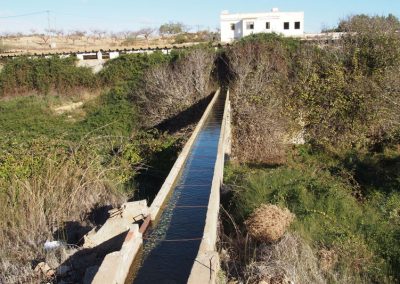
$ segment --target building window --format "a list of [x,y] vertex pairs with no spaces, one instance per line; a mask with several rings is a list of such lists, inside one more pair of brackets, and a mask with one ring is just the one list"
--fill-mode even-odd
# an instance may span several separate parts
[[296,30],[300,29],[300,22],[295,22],[295,29],[298,29]]
[[249,30],[254,30],[254,22],[247,22],[246,24],[246,28]]
[[233,32],[235,29],[235,24],[233,23],[231,25],[230,23],[230,28]]
[[270,22],[266,22],[266,29],[270,29]]
[[289,22],[284,22],[284,30],[289,30],[290,26]]

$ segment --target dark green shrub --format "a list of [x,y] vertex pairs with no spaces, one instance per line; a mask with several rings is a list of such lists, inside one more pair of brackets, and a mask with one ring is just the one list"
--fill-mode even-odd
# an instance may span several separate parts
[[52,91],[64,94],[68,94],[75,90],[82,88],[94,88],[98,85],[96,79],[90,68],[76,67],[75,65],[76,59],[72,58],[68,58],[62,59],[58,57],[44,58],[38,58],[18,57],[18,58],[7,60],[0,74],[0,92],[1,96],[12,96],[23,93],[36,92],[46,94]]
[[287,51],[295,51],[300,45],[300,40],[295,38],[288,37],[284,37],[275,33],[260,33],[258,34],[254,34],[247,36],[243,38],[239,41],[239,44],[246,44],[250,43],[261,44],[279,44],[283,46],[289,50]]
[[380,149],[383,144],[394,143],[394,138],[399,132],[399,80],[397,75],[400,69],[400,38],[396,32],[400,22],[393,17],[363,17],[351,19],[349,33],[336,45],[330,46],[305,43],[293,38],[284,38],[275,34],[257,34],[246,37],[226,49],[221,58],[226,67],[231,95],[233,110],[233,124],[235,125],[233,153],[240,161],[270,163],[281,162],[285,147],[281,147],[302,131],[307,142],[333,149]]
[[137,87],[145,71],[152,66],[170,61],[170,56],[162,54],[161,52],[156,52],[151,54],[131,54],[123,55],[115,59],[108,61],[104,66],[103,70],[98,73],[101,84],[109,87],[118,85],[123,84],[129,84],[133,88]]

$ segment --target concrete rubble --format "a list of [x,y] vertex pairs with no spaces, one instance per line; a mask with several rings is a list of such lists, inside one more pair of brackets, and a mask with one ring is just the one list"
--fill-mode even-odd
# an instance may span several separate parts
[[[123,263],[132,263],[134,257],[142,244],[142,235],[139,231],[139,227],[138,222],[146,218],[149,214],[149,209],[147,206],[147,200],[139,201],[125,203],[119,208],[108,211],[109,217],[105,223],[99,228],[95,228],[84,236],[84,243],[82,247],[74,250],[65,262],[56,269],[52,269],[45,263],[40,263],[36,269],[37,273],[50,278],[49,276],[56,277],[58,281],[63,281],[67,283],[112,283],[116,279],[121,279],[127,275],[127,269],[122,270],[117,268],[123,267]],[[111,282],[106,282],[108,278]]]
[[40,262],[35,268],[34,270],[37,274],[45,276],[45,278],[49,279],[50,278],[54,277],[55,273],[54,269],[50,268],[50,267],[47,263],[43,262]]
[[147,200],[141,201],[124,203],[121,207],[117,209],[113,209],[109,211],[110,217],[102,227],[98,230],[94,229],[87,234],[84,238],[84,248],[93,248],[129,230],[132,224],[137,222],[143,219],[148,216],[149,212],[149,208],[147,206]]

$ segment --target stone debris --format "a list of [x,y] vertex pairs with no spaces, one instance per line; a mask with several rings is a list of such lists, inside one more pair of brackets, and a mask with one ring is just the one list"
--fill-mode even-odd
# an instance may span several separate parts
[[72,111],[83,106],[83,102],[76,102],[78,103],[73,103],[66,105],[55,108],[54,111],[58,114],[63,114],[63,113]]
[[[120,208],[114,209],[108,211],[108,219],[100,228],[96,228],[92,230],[84,236],[84,243],[82,247],[69,249],[65,251],[64,263],[55,270],[53,270],[54,277],[57,276],[57,281],[64,281],[68,283],[92,283],[97,272],[107,256],[117,253],[124,257],[129,255],[132,249],[128,238],[133,231],[135,239],[141,235],[138,231],[138,226],[137,222],[142,220],[148,216],[149,212],[147,205],[147,200],[124,203]],[[119,253],[119,250],[124,250],[120,246],[128,245],[128,252]],[[110,266],[114,267],[117,262],[112,262]],[[133,239],[133,245],[139,243]],[[101,279],[102,283],[110,283]]]
[[38,274],[45,276],[47,279],[52,278],[56,275],[55,270],[51,268],[48,264],[44,262],[40,262],[35,268],[34,271]]

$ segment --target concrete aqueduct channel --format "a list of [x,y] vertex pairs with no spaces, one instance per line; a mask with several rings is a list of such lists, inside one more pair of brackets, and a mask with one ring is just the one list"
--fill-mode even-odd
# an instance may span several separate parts
[[222,91],[218,90],[209,104],[192,135],[186,144],[153,202],[143,215],[146,215],[142,225],[132,224],[120,251],[107,255],[91,283],[215,283],[219,266],[219,258],[216,249],[218,218],[220,202],[220,189],[223,179],[223,172],[225,157],[230,154],[231,137],[230,122],[230,110],[229,91]]

